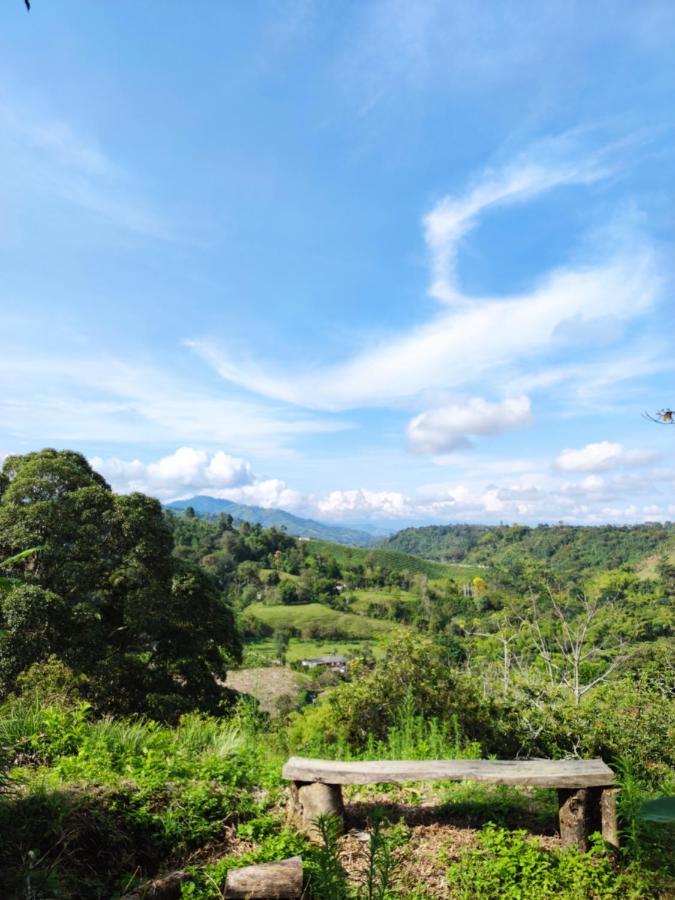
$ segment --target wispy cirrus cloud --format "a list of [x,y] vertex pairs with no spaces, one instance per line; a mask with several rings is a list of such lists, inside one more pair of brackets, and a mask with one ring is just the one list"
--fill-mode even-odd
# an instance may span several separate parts
[[563,449],[556,459],[554,464],[556,469],[565,472],[598,472],[621,467],[633,467],[642,466],[654,462],[658,455],[653,451],[627,448],[617,442],[601,441],[587,444],[579,449],[571,448]]
[[431,294],[442,303],[443,312],[404,333],[386,335],[341,362],[288,373],[225,351],[210,339],[193,339],[186,342],[226,380],[255,393],[307,408],[330,410],[373,407],[399,408],[406,405],[424,409],[424,392],[462,389],[500,371],[515,379],[536,364],[541,367],[565,345],[574,347],[578,333],[608,319],[620,323],[638,319],[651,309],[661,294],[663,278],[658,258],[650,244],[630,226],[630,240],[622,240],[620,226],[611,230],[613,243],[600,254],[595,246],[592,262],[562,265],[537,278],[529,291],[505,297],[480,297],[464,294],[454,275],[454,261],[461,239],[492,206],[520,203],[555,188],[595,182],[614,170],[613,149],[608,147],[580,159],[570,135],[541,143],[499,171],[487,170],[463,195],[442,198],[424,218],[425,236],[431,264]]
[[340,431],[349,427],[349,423],[338,419],[305,414],[270,403],[234,396],[178,376],[173,368],[108,353],[82,353],[82,348],[64,342],[59,352],[15,344],[0,357],[0,412],[7,440],[41,444],[48,435],[51,442],[92,442],[148,444],[182,443],[188,441],[214,445],[226,443],[242,452],[273,451],[280,455],[286,452],[291,440],[301,435]]
[[27,103],[11,102],[0,94],[0,161],[5,172],[12,172],[12,180],[5,182],[5,189],[35,192],[41,198],[49,197],[78,210],[103,224],[150,239],[174,241],[178,239],[178,229],[166,214],[159,212],[137,187],[132,185],[133,180],[123,167],[113,161],[95,138],[79,130],[64,119],[38,112]]

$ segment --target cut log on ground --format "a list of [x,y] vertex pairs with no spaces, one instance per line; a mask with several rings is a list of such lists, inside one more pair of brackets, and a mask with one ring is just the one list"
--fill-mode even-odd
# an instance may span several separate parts
[[137,889],[133,894],[125,895],[121,900],[149,900],[149,898],[155,898],[155,900],[180,900],[182,884],[189,880],[189,875],[182,871],[176,871],[169,874],[146,883]]
[[231,869],[227,874],[224,898],[233,898],[241,900],[294,900],[301,897],[303,888],[302,857],[293,857],[282,861],[249,866],[237,869]]

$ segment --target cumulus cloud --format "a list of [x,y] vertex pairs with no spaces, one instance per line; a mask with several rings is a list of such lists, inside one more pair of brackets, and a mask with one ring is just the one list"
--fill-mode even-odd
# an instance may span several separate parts
[[173,453],[147,465],[138,460],[126,461],[115,457],[106,459],[96,457],[91,460],[92,467],[109,480],[115,490],[124,492],[139,491],[165,499],[204,493],[211,493],[236,488],[253,482],[253,474],[249,463],[220,451],[210,454],[205,451],[183,446]]
[[670,518],[673,512],[669,487],[673,471],[650,469],[640,472],[623,472],[604,474],[583,470],[577,479],[571,471],[564,479],[542,461],[539,471],[528,460],[528,470],[519,471],[515,464],[505,466],[501,473],[489,467],[475,466],[459,475],[456,481],[423,485],[409,492],[358,487],[334,490],[314,495],[298,491],[279,478],[257,478],[247,461],[221,451],[211,452],[183,446],[171,454],[149,463],[133,460],[92,458],[91,463],[119,492],[142,491],[166,501],[203,494],[249,505],[284,509],[297,514],[329,522],[357,523],[371,521],[401,527],[418,522],[513,522],[562,521],[574,523],[628,522]]
[[442,453],[468,444],[471,437],[494,434],[529,424],[532,420],[530,399],[525,396],[504,399],[501,403],[493,403],[479,397],[449,404],[425,411],[411,420],[406,429],[411,448],[420,453]]
[[361,488],[345,490],[334,490],[316,501],[317,510],[328,517],[339,518],[347,516],[362,518],[398,518],[413,513],[411,502],[404,494],[394,491],[377,491]]
[[221,490],[211,494],[217,497],[221,497],[245,504],[270,508],[278,508],[293,511],[306,506],[306,500],[301,493],[288,487],[284,481],[279,479],[263,479],[238,488]]
[[651,451],[625,448],[621,443],[602,441],[588,444],[579,449],[569,448],[563,449],[554,462],[555,469],[566,472],[598,472],[620,467],[641,466],[653,461],[657,455]]

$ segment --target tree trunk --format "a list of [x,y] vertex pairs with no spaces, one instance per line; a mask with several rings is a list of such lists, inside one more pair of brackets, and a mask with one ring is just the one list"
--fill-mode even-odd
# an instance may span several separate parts
[[227,873],[224,898],[240,898],[240,900],[294,900],[301,897],[303,886],[302,857],[294,857],[283,861],[256,865],[231,870]]
[[619,787],[607,787],[601,789],[600,804],[602,835],[604,840],[615,848],[619,847],[620,843],[617,814],[617,799],[619,791]]
[[559,809],[560,836],[563,847],[575,846],[584,852],[588,846],[588,833],[589,793],[588,789],[558,789]]
[[344,818],[344,809],[340,785],[334,784],[297,782],[293,781],[291,785],[291,792],[288,810],[289,821],[299,830],[306,832],[311,839],[316,840],[320,836],[315,822],[321,815],[329,815],[334,816],[342,822]]

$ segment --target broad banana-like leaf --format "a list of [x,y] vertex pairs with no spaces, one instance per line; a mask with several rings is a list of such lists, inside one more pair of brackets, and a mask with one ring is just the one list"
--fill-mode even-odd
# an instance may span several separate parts
[[0,569],[10,566],[16,563],[41,550],[43,547],[35,547],[26,550],[16,555],[2,561],[0,561]]
[[[0,570],[8,567],[26,558],[42,549],[42,547],[35,547],[24,551],[0,562]],[[18,579],[0,575],[0,592],[7,592],[18,583],[20,583]]]
[[666,823],[675,821],[675,797],[665,796],[643,803],[640,808],[641,817],[646,821]]

